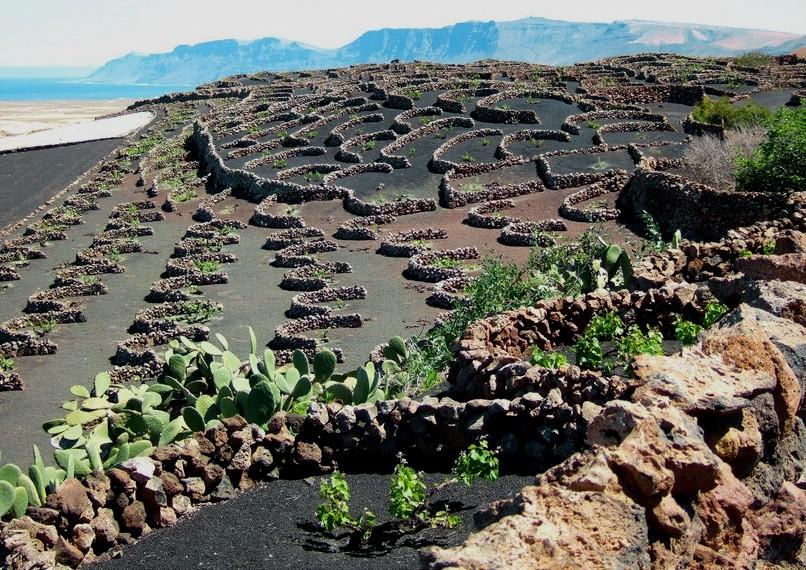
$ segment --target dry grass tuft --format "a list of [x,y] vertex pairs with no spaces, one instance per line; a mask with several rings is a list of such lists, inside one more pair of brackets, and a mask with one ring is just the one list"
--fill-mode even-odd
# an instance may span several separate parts
[[684,157],[693,179],[713,187],[719,190],[736,190],[735,176],[736,157],[750,157],[759,145],[765,139],[766,131],[762,126],[750,126],[725,131],[724,140],[711,136],[704,136],[695,138],[685,151]]

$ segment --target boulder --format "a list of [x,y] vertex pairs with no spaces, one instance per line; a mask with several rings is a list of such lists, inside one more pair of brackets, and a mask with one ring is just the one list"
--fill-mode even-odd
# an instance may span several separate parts
[[118,523],[115,519],[114,514],[110,509],[99,509],[98,515],[92,520],[90,524],[95,534],[96,541],[106,548],[113,546],[117,543],[117,540],[120,530]]
[[776,385],[775,377],[764,371],[740,370],[727,364],[718,356],[710,356],[697,349],[687,349],[678,355],[670,356],[638,355],[633,365],[633,374],[641,386],[637,389],[633,399],[650,401],[656,398],[668,398],[677,407],[694,416],[725,415],[736,413],[750,404],[749,399],[763,391],[772,391]]
[[56,562],[74,568],[78,566],[82,561],[84,557],[84,553],[77,547],[63,537],[59,537],[58,541],[54,547],[55,557]]
[[806,253],[790,253],[779,255],[752,255],[748,257],[738,258],[735,263],[736,269],[752,279],[768,281],[772,280],[791,281],[806,283]]
[[128,505],[123,511],[121,519],[123,529],[129,532],[134,536],[139,536],[144,530],[146,526],[146,511],[142,502],[136,500]]
[[760,540],[760,546],[765,559],[775,562],[788,562],[806,566],[806,492],[790,482],[784,482],[775,499],[751,515],[751,523],[755,528]]
[[768,314],[758,315],[763,311],[742,306],[727,317],[720,327],[706,333],[701,340],[702,350],[709,355],[719,356],[725,364],[738,368],[744,373],[756,373],[768,375],[775,381],[772,391],[775,401],[775,407],[780,421],[782,434],[789,434],[801,403],[802,390],[801,384],[782,353],[771,340],[760,320],[775,319],[784,327],[790,326],[799,329],[795,334],[802,340],[801,351],[806,350],[806,333],[802,328],[784,319],[780,319]]
[[47,506],[60,512],[65,518],[74,523],[89,522],[95,515],[92,504],[88,496],[87,490],[78,479],[72,478],[66,480],[59,485],[55,493],[50,494],[47,498]]
[[650,568],[648,533],[643,508],[623,496],[594,492],[576,492],[553,485],[543,485],[538,487],[526,487],[520,493],[518,499],[521,512],[505,517],[473,535],[462,545],[452,548],[432,548],[421,554],[423,561],[431,568],[515,568],[526,570],[572,568],[600,569],[613,568]]
[[806,285],[790,281],[753,281],[747,287],[742,296],[742,301],[750,306],[772,314],[772,315],[790,320],[802,326],[806,326]]

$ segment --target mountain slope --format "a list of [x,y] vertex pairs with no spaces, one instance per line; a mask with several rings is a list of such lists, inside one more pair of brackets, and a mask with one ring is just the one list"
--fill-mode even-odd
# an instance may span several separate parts
[[583,23],[531,18],[507,22],[465,22],[442,28],[384,29],[366,32],[354,41],[338,49],[326,50],[291,41],[268,38],[247,42],[225,40],[179,46],[169,53],[146,55],[132,54],[110,61],[90,76],[89,80],[123,83],[181,84],[193,85],[233,74],[269,70],[284,71],[322,68],[364,63],[419,59],[452,63],[463,63],[484,59],[516,60],[559,65],[566,65],[616,55],[652,51],[673,52],[690,55],[727,56],[758,49],[773,53],[789,53],[806,46],[806,36],[778,32],[698,25],[639,21],[617,21],[610,23]]

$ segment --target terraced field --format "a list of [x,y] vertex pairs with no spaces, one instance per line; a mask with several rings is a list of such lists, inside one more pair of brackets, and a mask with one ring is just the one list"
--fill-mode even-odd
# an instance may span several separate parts
[[[250,342],[247,326],[254,328],[257,346],[272,348],[279,366],[290,362],[298,349],[311,358],[324,347],[336,354],[340,370],[351,370],[379,354],[388,338],[420,335],[462,303],[464,290],[487,259],[500,257],[523,264],[534,250],[575,239],[591,226],[621,244],[641,241],[637,214],[645,206],[616,204],[627,188],[653,178],[667,185],[691,183],[683,152],[693,138],[720,128],[695,122],[689,112],[705,94],[754,101],[773,110],[799,98],[806,73],[803,65],[775,65],[762,72],[720,60],[641,54],[563,68],[501,62],[455,65],[396,63],[297,73],[262,73],[228,78],[185,93],[137,103],[133,108],[155,110],[156,120],[120,146],[46,207],[7,231],[0,254],[0,354],[8,359],[0,375],[0,421],[4,459],[27,464],[31,446],[70,440],[69,426],[57,425],[47,434],[41,424],[64,413],[61,404],[106,369],[112,383],[150,381],[164,369],[163,353],[169,342],[185,337],[195,342],[212,340],[210,330],[227,338],[232,353],[247,354]],[[754,223],[752,211],[736,211],[732,226]],[[657,206],[653,212],[666,234],[671,223]],[[493,387],[481,397],[497,397]]]

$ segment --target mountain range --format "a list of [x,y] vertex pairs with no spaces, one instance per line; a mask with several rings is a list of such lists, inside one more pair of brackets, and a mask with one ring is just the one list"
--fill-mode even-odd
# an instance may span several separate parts
[[380,29],[366,32],[350,43],[335,49],[324,49],[298,42],[270,37],[251,41],[228,39],[178,46],[169,53],[147,54],[130,54],[110,61],[89,76],[89,80],[98,82],[194,85],[238,73],[250,73],[262,70],[289,71],[346,66],[354,64],[388,62],[394,58],[403,61],[424,60],[448,63],[465,63],[485,59],[513,60],[556,65],[565,65],[612,56],[643,52],[668,52],[699,56],[731,56],[755,49],[771,53],[791,53],[806,46],[806,36],[781,32],[701,25],[629,20],[609,23],[585,23],[533,18],[504,22],[464,22],[441,28]]

